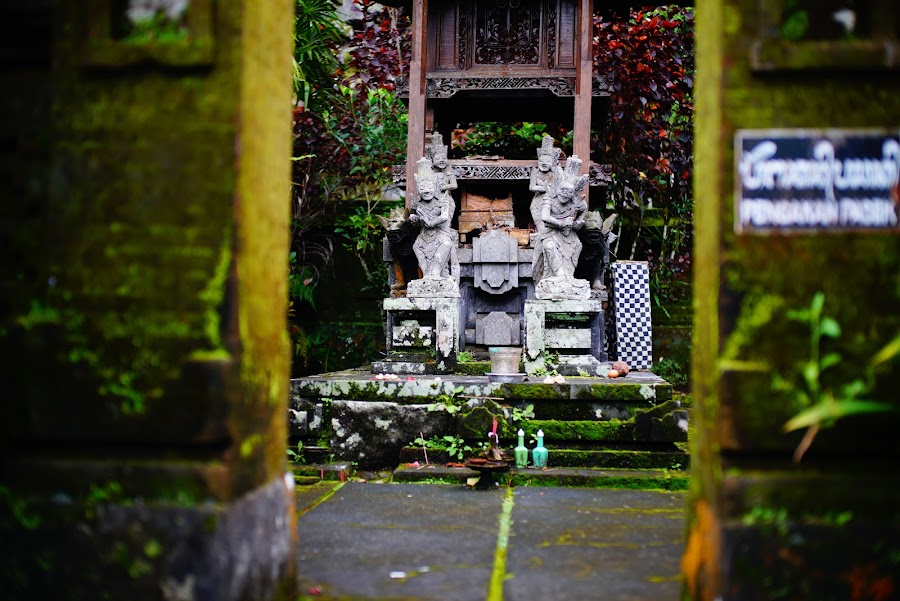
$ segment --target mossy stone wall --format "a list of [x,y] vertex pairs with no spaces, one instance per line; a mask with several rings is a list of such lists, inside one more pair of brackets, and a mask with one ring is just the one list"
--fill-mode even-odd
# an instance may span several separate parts
[[[872,538],[869,553],[829,559],[853,531],[867,537],[880,526],[895,535],[898,527],[892,508],[900,493],[895,475],[898,457],[896,413],[847,418],[820,432],[799,465],[791,457],[804,432],[783,433],[784,423],[804,407],[792,394],[773,387],[773,373],[786,373],[810,356],[809,327],[788,318],[788,310],[806,308],[818,292],[825,294],[825,312],[841,324],[841,337],[823,342],[824,351],[842,353],[843,360],[820,379],[834,389],[863,375],[872,356],[900,332],[900,243],[897,232],[829,233],[785,236],[737,235],[734,229],[734,136],[737,129],[810,128],[895,128],[900,122],[900,77],[883,59],[859,65],[855,42],[774,42],[777,47],[793,44],[807,58],[818,54],[820,61],[758,63],[754,71],[753,60],[777,33],[779,3],[760,0],[697,1],[697,103],[695,127],[695,321],[692,375],[694,401],[692,514],[684,562],[685,589],[691,599],[713,599],[724,594],[740,598],[849,598],[860,593],[850,579],[839,576],[870,565],[869,581],[898,572],[886,554],[898,551]],[[896,361],[881,367],[869,397],[896,403],[900,370]],[[874,512],[860,500],[875,493],[885,500],[882,511]],[[763,578],[747,565],[766,565],[778,577]],[[809,487],[809,475],[820,477],[822,485]],[[833,516],[850,514],[852,520],[833,520]],[[834,496],[834,490],[858,491]]]
[[[21,22],[23,33],[4,40],[3,100],[4,177],[0,220],[9,246],[0,259],[4,301],[0,306],[0,353],[4,358],[2,430],[2,500],[42,517],[44,526],[88,538],[83,555],[68,573],[86,598],[105,598],[103,590],[122,590],[115,567],[104,559],[122,543],[139,550],[148,541],[132,524],[165,522],[166,516],[211,514],[179,561],[172,559],[179,534],[154,539],[151,571],[132,576],[136,598],[155,598],[164,592],[163,580],[184,569],[199,583],[211,561],[204,553],[219,553],[239,577],[222,596],[197,584],[193,592],[223,598],[269,598],[292,567],[291,490],[284,484],[289,355],[285,324],[291,140],[291,71],[293,4],[291,0],[190,1],[188,27],[207,22],[209,35],[189,49],[176,42],[104,39],[119,2],[36,2],[15,0],[0,10],[11,31]],[[245,539],[266,561],[237,557],[238,550],[214,549],[225,537]],[[114,504],[121,515],[133,515],[119,524],[103,522],[102,504]],[[76,508],[72,521],[53,509],[51,499],[68,499]],[[23,537],[40,547],[48,532]],[[257,521],[264,506],[271,515]]]

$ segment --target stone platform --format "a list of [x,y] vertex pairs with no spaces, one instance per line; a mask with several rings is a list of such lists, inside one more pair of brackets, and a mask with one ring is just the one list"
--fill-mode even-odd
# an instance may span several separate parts
[[650,372],[631,372],[626,378],[566,377],[563,383],[544,383],[544,376],[531,376],[524,382],[516,384],[491,383],[485,375],[401,376],[396,379],[377,379],[370,371],[359,369],[291,380],[291,439],[303,441],[305,447],[324,447],[333,458],[357,463],[364,468],[385,468],[416,460],[421,448],[411,445],[420,436],[429,442],[429,459],[434,463],[454,440],[473,449],[466,454],[473,454],[492,426],[493,417],[497,417],[501,446],[512,448],[516,430],[521,427],[530,438],[543,429],[551,466],[614,468],[686,468],[689,460],[683,445],[687,440],[688,408],[673,396],[672,385]]

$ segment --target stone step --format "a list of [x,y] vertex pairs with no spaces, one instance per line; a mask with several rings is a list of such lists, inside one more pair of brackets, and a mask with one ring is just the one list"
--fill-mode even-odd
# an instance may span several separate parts
[[[690,484],[690,473],[680,470],[649,469],[643,470],[550,467],[546,469],[512,468],[506,473],[496,475],[496,479],[500,484],[514,486],[559,486],[638,489],[645,490],[687,490]],[[418,467],[403,465],[394,470],[393,482],[432,482],[465,483],[470,479],[479,477],[479,472],[466,468],[447,467],[440,465],[432,464]]]
[[[647,407],[672,399],[672,385],[651,372],[634,371],[624,378],[610,379],[598,377],[567,377],[564,383],[544,383],[541,377],[532,377],[532,381],[516,384],[489,383],[487,376],[478,375],[402,376],[395,380],[379,380],[367,369],[360,369],[291,380],[291,395],[299,399],[338,399],[343,401],[392,402],[403,404],[425,404],[439,402],[447,398],[493,398],[504,402],[521,401],[612,401],[636,403]],[[479,364],[477,371],[484,369]]]
[[310,478],[317,478],[320,480],[335,480],[343,482],[354,475],[354,467],[352,463],[348,461],[338,461],[325,463],[305,464],[291,463],[290,465],[296,482],[301,483],[300,479],[306,484]]
[[[563,448],[550,450],[550,461],[553,466],[581,468],[653,469],[690,469],[690,453],[677,450],[590,449]],[[417,462],[424,464],[425,458],[421,447],[408,446],[401,450],[401,462],[405,464]],[[443,451],[429,451],[429,458],[432,462],[447,463],[452,459]]]

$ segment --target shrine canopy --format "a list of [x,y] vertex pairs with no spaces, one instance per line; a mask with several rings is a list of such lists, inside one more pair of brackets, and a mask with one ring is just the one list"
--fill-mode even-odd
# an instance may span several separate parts
[[[590,133],[592,120],[592,96],[609,95],[605,80],[594,75],[592,60],[592,0],[469,0],[445,1],[412,0],[408,2],[389,2],[407,7],[410,11],[413,37],[409,80],[401,85],[400,92],[409,104],[409,131],[406,173],[412,173],[416,161],[423,155],[427,136],[438,131],[448,141],[456,124],[488,121],[542,121],[551,116],[574,131],[573,153],[582,157],[590,157]],[[582,172],[593,174],[592,183],[599,183],[599,167],[586,160]],[[502,161],[491,163],[495,173],[519,167]],[[474,162],[466,159],[456,159],[464,163]]]

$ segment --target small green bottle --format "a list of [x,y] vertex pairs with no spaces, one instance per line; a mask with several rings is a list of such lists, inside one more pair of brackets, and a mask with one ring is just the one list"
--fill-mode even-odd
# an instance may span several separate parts
[[523,468],[527,467],[528,459],[528,450],[524,445],[524,431],[520,428],[518,431],[518,445],[514,450],[514,454],[517,468]]
[[543,440],[544,434],[542,430],[538,430],[537,435],[537,444],[532,453],[532,463],[535,468],[546,468],[548,459],[548,450],[544,447]]

